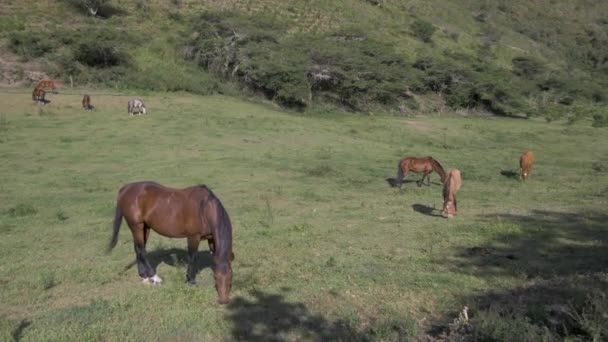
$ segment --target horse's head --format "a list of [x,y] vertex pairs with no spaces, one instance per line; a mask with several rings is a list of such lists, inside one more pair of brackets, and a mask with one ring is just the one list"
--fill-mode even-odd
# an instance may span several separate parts
[[232,272],[231,267],[229,262],[223,262],[218,265],[214,268],[214,272],[215,285],[218,295],[218,303],[223,305],[228,303],[232,284]]

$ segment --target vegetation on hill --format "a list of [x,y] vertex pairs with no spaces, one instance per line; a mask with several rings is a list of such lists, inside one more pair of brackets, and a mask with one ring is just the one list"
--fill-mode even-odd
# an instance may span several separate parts
[[454,110],[475,110],[508,116],[545,116],[548,121],[568,117],[571,121],[583,116],[605,115],[600,107],[608,102],[604,90],[608,82],[608,22],[599,14],[608,11],[608,4],[601,2],[553,0],[550,7],[545,1],[465,1],[447,4],[442,1],[365,1],[361,0],[317,1],[238,0],[206,1],[173,0],[169,2],[150,0],[121,1],[62,0],[51,4],[11,0],[2,9],[13,17],[3,20],[0,30],[10,50],[26,59],[43,60],[46,71],[54,77],[82,84],[173,91],[183,90],[201,94],[220,93],[261,95],[286,107],[302,110],[335,108],[363,112],[377,111],[398,112],[442,110],[443,106],[428,106],[428,99],[436,98]]

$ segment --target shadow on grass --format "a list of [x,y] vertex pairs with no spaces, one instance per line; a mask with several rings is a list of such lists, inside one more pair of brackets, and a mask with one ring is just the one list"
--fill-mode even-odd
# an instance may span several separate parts
[[[185,249],[175,248],[171,248],[169,249],[158,249],[147,253],[149,262],[155,271],[160,264],[163,263],[173,267],[181,265],[188,265],[188,255]],[[213,262],[212,256],[210,252],[199,250],[194,263],[194,269],[196,276],[202,270],[212,266]],[[135,259],[124,268],[123,273],[133,267],[136,263]]]
[[24,330],[30,325],[31,325],[31,321],[27,320],[28,319],[23,319],[12,333],[12,335],[13,341],[17,342],[21,340],[23,333]]
[[283,295],[266,293],[258,290],[251,290],[249,298],[239,297],[233,299],[227,307],[227,318],[233,323],[232,336],[235,340],[256,341],[289,341],[293,340],[328,341],[410,340],[415,323],[399,320],[376,323],[363,330],[359,330],[347,322],[342,320],[331,322],[321,315],[310,312],[303,303],[291,302],[286,301]]
[[[397,180],[396,178],[386,178],[386,182],[388,183],[390,187],[394,187],[392,188],[398,187]],[[406,180],[402,180],[402,184],[405,185],[409,183],[418,183],[418,181],[414,180],[404,179]]]
[[340,322],[330,323],[324,317],[310,313],[303,303],[287,302],[281,294],[270,294],[257,290],[251,291],[252,299],[238,297],[232,300],[228,306],[228,317],[233,323],[232,335],[236,340],[261,341],[308,340],[359,340],[355,331],[351,330],[349,326]]
[[519,178],[519,173],[515,171],[511,170],[501,170],[500,174],[505,177],[516,180],[520,179]]
[[468,304],[470,320],[466,325],[453,320],[458,317],[458,311],[447,312],[441,322],[428,331],[437,340],[466,340],[474,337],[479,340],[560,340],[567,338],[578,340],[605,340],[608,335],[608,214],[595,212],[575,213],[535,210],[529,215],[497,214],[482,217],[482,224],[493,225],[503,231],[481,246],[463,247],[458,251],[456,261],[447,261],[454,272],[477,276],[490,282],[509,277],[519,284],[508,289],[493,290],[480,294],[462,296],[459,300],[463,306]]
[[443,217],[441,214],[441,210],[437,209],[421,204],[413,204],[412,206],[413,210],[417,212],[428,216],[437,217]]

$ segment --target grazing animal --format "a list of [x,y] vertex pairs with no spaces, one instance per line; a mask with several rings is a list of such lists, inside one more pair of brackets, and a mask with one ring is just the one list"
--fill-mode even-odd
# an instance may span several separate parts
[[56,88],[54,82],[51,80],[41,80],[38,84],[36,88],[45,89],[49,89],[54,93],[56,93]]
[[82,101],[82,105],[85,111],[89,111],[93,109],[93,107],[91,104],[91,100],[89,95],[85,94],[83,97]]
[[128,114],[133,117],[135,109],[140,115],[143,114],[141,113],[146,114],[146,108],[144,102],[140,99],[133,99],[129,101],[128,102]]
[[124,185],[118,192],[112,235],[108,250],[113,249],[117,243],[120,226],[124,217],[132,233],[139,276],[147,283],[160,284],[162,280],[149,263],[145,247],[151,229],[166,237],[175,238],[187,238],[188,260],[186,279],[189,284],[195,284],[195,272],[194,263],[200,240],[207,239],[214,261],[213,272],[220,305],[228,303],[232,284],[232,275],[231,262],[234,258],[232,251],[232,226],[228,214],[220,201],[209,188],[203,185],[180,189],[169,188],[154,182],[137,182]]
[[45,97],[46,93],[42,88],[38,88],[38,87],[34,89],[32,93],[32,98],[35,104],[36,103],[45,105],[46,104],[46,100]]
[[422,185],[426,177],[427,179],[427,186],[430,186],[430,174],[434,171],[440,175],[441,181],[443,183],[446,176],[444,169],[438,161],[429,156],[430,157],[421,158],[409,157],[402,159],[398,162],[398,167],[396,179],[396,184],[400,189],[402,185],[402,180],[406,177],[409,171],[416,173],[423,173],[423,176],[421,180],[417,181],[418,186]]
[[525,151],[520,158],[520,175],[519,177],[520,181],[524,181],[529,177],[531,173],[534,160],[534,153],[531,151]]
[[460,170],[456,169],[450,169],[447,174],[446,180],[444,184],[443,193],[444,203],[442,215],[446,217],[450,218],[456,215],[457,211],[457,203],[456,194],[460,188],[462,183]]

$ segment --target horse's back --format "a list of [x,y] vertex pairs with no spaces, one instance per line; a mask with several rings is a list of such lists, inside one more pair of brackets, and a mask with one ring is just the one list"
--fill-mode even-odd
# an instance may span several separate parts
[[531,151],[525,151],[520,158],[520,165],[522,168],[529,167],[533,164],[534,160],[535,157],[533,152]]
[[458,191],[460,188],[462,183],[461,174],[460,170],[456,169],[449,169],[447,177],[449,181],[445,183],[449,183],[452,191]]

